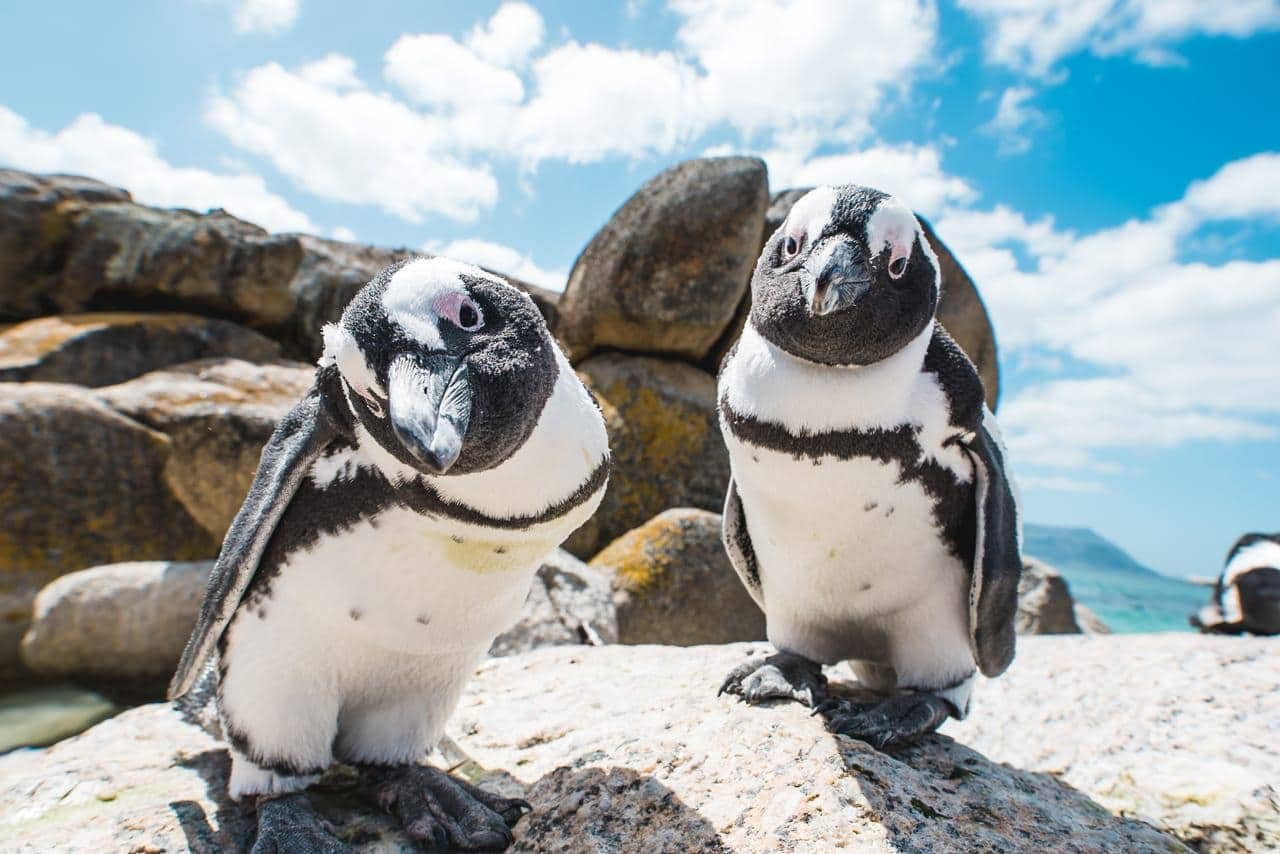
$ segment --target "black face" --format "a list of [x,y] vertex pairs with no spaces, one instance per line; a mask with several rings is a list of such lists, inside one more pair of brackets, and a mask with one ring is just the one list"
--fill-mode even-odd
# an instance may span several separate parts
[[529,297],[515,287],[480,276],[460,276],[466,294],[450,317],[431,318],[443,343],[423,341],[388,315],[382,300],[394,274],[413,259],[388,267],[356,295],[344,313],[341,325],[350,332],[387,398],[370,402],[352,391],[348,396],[360,422],[378,443],[402,462],[429,474],[465,474],[493,468],[509,458],[531,434],[554,387],[558,372],[553,342],[544,321]]
[[890,197],[878,191],[850,185],[836,188],[829,219],[812,240],[790,216],[767,242],[753,274],[751,320],[763,337],[795,356],[821,364],[850,366],[873,364],[897,352],[925,329],[937,306],[937,268],[921,246],[922,239],[916,230],[896,247],[886,244],[873,253],[867,246],[867,226],[879,205]]

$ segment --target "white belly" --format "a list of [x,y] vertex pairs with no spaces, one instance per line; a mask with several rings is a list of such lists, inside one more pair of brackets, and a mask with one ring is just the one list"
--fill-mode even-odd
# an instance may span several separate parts
[[933,502],[918,482],[899,483],[900,466],[864,458],[844,460],[828,456],[814,461],[747,445],[728,435],[733,473],[758,562],[770,638],[776,644],[827,662],[851,658],[881,659],[890,654],[893,636],[909,613],[933,610],[949,615],[964,614],[968,580],[964,565],[949,551],[933,516]]

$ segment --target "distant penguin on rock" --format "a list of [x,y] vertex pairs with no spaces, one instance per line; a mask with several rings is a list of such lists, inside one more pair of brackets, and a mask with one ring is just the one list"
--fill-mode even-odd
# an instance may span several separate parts
[[605,490],[610,456],[602,414],[550,335],[530,297],[496,276],[445,258],[417,258],[387,268],[355,296],[340,320],[324,329],[324,351],[312,390],[280,423],[265,449],[250,492],[227,534],[194,630],[171,686],[171,698],[213,693],[221,731],[231,746],[230,796],[258,804],[257,852],[344,851],[302,793],[336,760],[355,766],[371,799],[396,816],[412,838],[431,847],[505,849],[528,803],[494,795],[421,762],[438,741],[467,681],[497,635],[517,619],[541,561],[592,515]]
[[1280,634],[1280,534],[1249,533],[1241,537],[1229,552],[1222,572],[1214,584],[1213,601],[1190,618],[1191,624],[1205,633],[1273,635]]
[[[765,246],[751,281],[751,314],[739,342],[724,360],[718,382],[720,418],[733,469],[723,513],[723,537],[731,562],[767,617],[767,633],[778,654],[747,662],[730,673],[721,689],[752,703],[789,697],[815,706],[827,715],[829,729],[884,747],[907,743],[968,712],[977,672],[998,676],[1013,660],[1018,581],[1022,569],[1018,509],[997,427],[984,402],[983,386],[972,363],[934,318],[939,295],[939,267],[918,220],[902,202],[881,192],[857,186],[818,187],[799,200]],[[847,660],[863,684],[882,693],[882,699],[864,704],[829,696],[821,667]]]

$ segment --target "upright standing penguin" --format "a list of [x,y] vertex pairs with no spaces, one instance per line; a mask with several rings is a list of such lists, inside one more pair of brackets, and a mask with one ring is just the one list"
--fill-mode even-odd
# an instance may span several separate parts
[[[999,437],[975,368],[933,317],[939,297],[939,264],[909,208],[886,194],[859,186],[819,187],[802,198],[764,248],[752,278],[750,318],[736,347],[726,356],[719,379],[720,420],[733,469],[723,515],[723,537],[731,562],[767,617],[768,638],[780,652],[731,671],[722,688],[753,703],[783,696],[811,703],[827,714],[829,729],[883,746],[905,743],[935,729],[950,715],[965,717],[977,670],[991,677],[1005,671],[1013,656],[1018,577],[1021,571],[1019,519]],[[821,665],[848,660],[862,683],[889,696],[871,704],[828,698]]]
[[302,793],[336,758],[361,768],[363,784],[415,839],[434,846],[505,848],[513,840],[509,829],[529,805],[492,795],[420,762],[437,742],[466,682],[496,635],[517,619],[538,565],[597,507],[606,486],[609,450],[602,415],[554,342],[530,297],[495,276],[445,258],[417,259],[386,268],[352,300],[339,323],[324,328],[324,351],[312,390],[282,421],[264,450],[255,481],[222,546],[195,629],[170,688],[173,699],[215,679],[218,717],[232,752],[230,795],[258,799],[257,851],[342,851]]

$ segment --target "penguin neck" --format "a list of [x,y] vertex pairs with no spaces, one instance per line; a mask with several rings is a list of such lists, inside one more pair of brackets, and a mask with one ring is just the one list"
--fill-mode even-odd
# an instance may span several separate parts
[[865,366],[833,366],[811,362],[791,354],[764,338],[748,321],[734,357],[726,367],[720,383],[722,397],[736,412],[784,425],[796,434],[855,428],[871,428],[901,423],[909,410],[936,322],[932,318],[923,330],[903,348],[884,360]]

